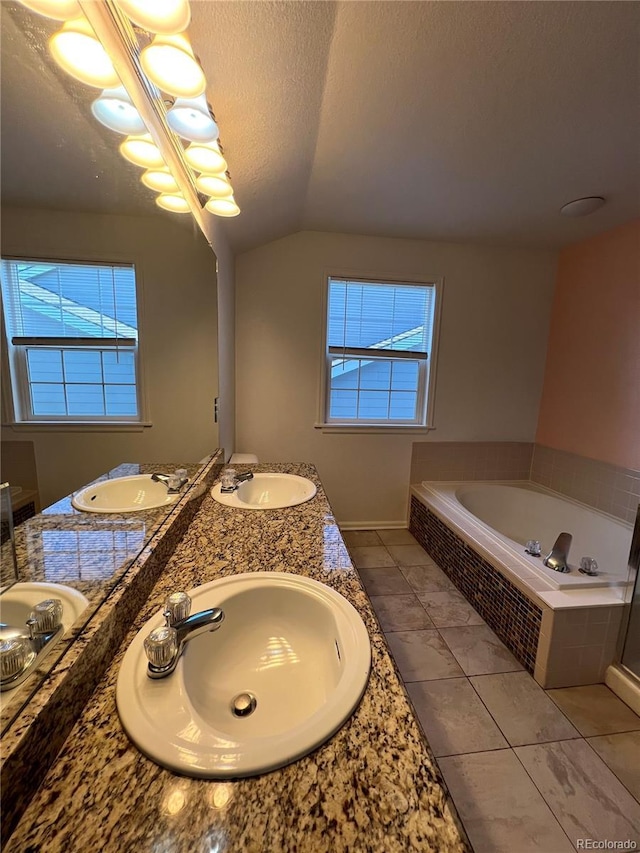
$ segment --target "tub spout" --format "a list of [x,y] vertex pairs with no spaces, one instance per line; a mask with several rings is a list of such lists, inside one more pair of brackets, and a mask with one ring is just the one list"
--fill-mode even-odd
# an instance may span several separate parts
[[557,572],[566,573],[571,572],[567,561],[572,539],[572,534],[565,532],[561,532],[557,538],[550,552],[543,560],[544,565]]

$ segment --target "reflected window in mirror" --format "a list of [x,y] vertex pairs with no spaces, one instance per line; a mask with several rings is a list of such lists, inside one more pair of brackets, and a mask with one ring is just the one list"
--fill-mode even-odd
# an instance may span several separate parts
[[105,264],[2,258],[3,309],[13,407],[13,420],[17,423],[134,423],[142,421],[138,339],[138,302],[134,264]]
[[25,545],[27,553],[40,561],[43,571],[43,579],[49,582],[66,584],[82,581],[92,582],[108,580],[114,577],[139,553],[145,542],[146,529],[144,522],[123,523],[109,523],[105,530],[61,529],[27,529],[25,535]]

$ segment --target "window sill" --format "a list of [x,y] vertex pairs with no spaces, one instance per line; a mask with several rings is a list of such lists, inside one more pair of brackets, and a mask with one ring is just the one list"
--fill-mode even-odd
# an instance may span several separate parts
[[414,434],[423,435],[435,429],[433,425],[422,425],[410,424],[400,425],[372,424],[361,424],[315,423],[314,428],[320,430],[324,433],[361,434],[385,434],[389,433],[406,434]]
[[54,421],[35,421],[31,422],[15,422],[2,424],[3,428],[8,428],[16,432],[141,432],[146,428],[152,427],[152,422],[120,422],[116,421],[110,422]]

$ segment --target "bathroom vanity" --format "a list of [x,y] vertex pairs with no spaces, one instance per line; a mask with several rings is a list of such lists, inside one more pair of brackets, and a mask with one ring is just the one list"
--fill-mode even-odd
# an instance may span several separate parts
[[[244,510],[214,502],[207,489],[185,533],[169,557],[142,607],[121,610],[134,615],[102,678],[77,717],[67,739],[3,848],[9,853],[31,849],[53,851],[171,851],[177,853],[200,851],[310,851],[352,851],[462,853],[470,850],[436,766],[393,665],[382,634],[345,547],[314,466],[273,464],[255,466],[254,471],[275,471],[305,476],[318,487],[314,498],[298,506],[266,511]],[[371,639],[372,666],[369,681],[359,706],[337,734],[309,755],[272,773],[234,781],[184,778],[160,767],[137,750],[123,731],[116,708],[116,684],[123,657],[140,627],[162,608],[168,594],[236,574],[268,571],[289,572],[319,581],[342,594],[359,611]],[[201,476],[208,485],[215,481],[221,466],[207,466]],[[118,586],[111,597],[126,598],[127,591]],[[125,575],[125,581],[136,574],[136,566]],[[21,772],[37,776],[33,767]]]

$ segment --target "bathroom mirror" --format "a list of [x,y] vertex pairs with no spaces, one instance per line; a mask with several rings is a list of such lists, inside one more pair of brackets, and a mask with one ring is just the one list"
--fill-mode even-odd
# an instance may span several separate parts
[[[0,734],[7,730],[38,689],[44,677],[67,651],[127,572],[132,563],[144,548],[148,546],[160,527],[178,508],[178,499],[191,496],[192,490],[199,487],[191,485],[201,469],[199,464],[184,464],[190,482],[183,488],[175,502],[161,507],[125,514],[104,514],[79,512],[73,507],[69,496],[46,508],[41,514],[25,521],[15,529],[14,540],[3,541],[2,588],[0,595],[0,622],[9,622],[12,629],[25,628],[5,617],[15,603],[21,604],[24,596],[27,612],[36,602],[58,596],[63,604],[63,630],[35,670],[23,683],[0,692]],[[109,478],[152,473],[156,465],[123,464],[109,473]],[[69,588],[85,596],[80,602],[67,600]],[[16,573],[6,559],[10,556],[9,548],[16,554]]]
[[[2,442],[34,443],[42,515],[16,527],[18,580],[65,584],[84,593],[89,603],[70,631],[25,683],[0,697],[1,728],[4,732],[33,696],[42,680],[121,580],[134,559],[175,506],[116,517],[78,513],[64,496],[114,468],[115,464],[147,459],[185,466],[193,479],[200,466],[183,460],[198,459],[217,445],[217,427],[213,426],[213,400],[217,390],[215,257],[191,215],[177,216],[155,205],[155,194],[140,182],[141,170],[124,160],[117,150],[124,137],[102,126],[92,115],[91,104],[101,91],[81,84],[62,71],[50,57],[46,42],[61,24],[33,12],[16,2],[1,2],[1,46],[2,254],[19,258],[72,261],[131,262],[144,279],[140,348],[147,346],[144,370],[146,407],[156,416],[155,432],[144,434],[150,423],[133,430],[75,431],[58,426],[39,426],[34,430],[14,423],[7,396],[6,374],[3,383]],[[184,400],[162,398],[166,389],[183,384],[189,361],[205,364],[208,372],[207,398],[194,404],[192,443],[171,440],[181,427],[172,412],[184,410]],[[190,277],[186,263],[196,263],[204,281],[188,317],[177,317],[181,295],[175,286],[181,263]],[[195,316],[200,317],[200,337],[210,336],[198,349],[173,350],[172,330],[177,328],[179,340],[185,341],[185,329]],[[160,282],[167,244],[176,245],[170,282]],[[122,465],[115,476],[150,472],[158,466]],[[144,245],[137,257],[130,257],[134,231]],[[6,371],[6,342],[3,338],[3,362]],[[15,480],[10,484],[17,490],[23,485]],[[144,442],[148,434],[159,438]]]

